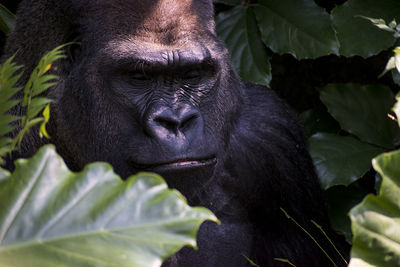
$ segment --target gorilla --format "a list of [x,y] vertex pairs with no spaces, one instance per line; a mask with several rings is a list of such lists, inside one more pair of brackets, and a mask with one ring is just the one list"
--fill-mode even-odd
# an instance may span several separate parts
[[339,249],[346,253],[346,246],[330,227],[320,186],[307,150],[305,139],[292,111],[269,88],[241,82],[231,64],[227,50],[216,35],[212,0],[23,0],[18,9],[15,29],[8,37],[2,60],[16,54],[16,62],[24,65],[25,74],[30,73],[43,54],[56,46],[73,41],[66,49],[67,57],[57,62],[52,71],[60,77],[59,82],[48,91],[47,96],[54,100],[48,130],[51,137],[49,141],[41,139],[33,131],[24,141],[18,158],[30,156],[45,142],[52,142],[72,170],[80,170],[85,164],[96,161],[108,161],[123,178],[141,171],[156,172],[165,178],[169,186],[180,190],[192,205],[202,205],[212,210],[221,221],[221,226],[211,222],[203,223],[198,234],[198,251],[186,247],[167,260],[163,266],[251,266],[249,259],[259,266],[289,266],[278,259],[286,259],[297,266],[333,266],[332,262],[308,235],[282,212],[281,207],[313,236],[338,266],[345,264],[324,236],[309,220],[313,220],[321,225]]

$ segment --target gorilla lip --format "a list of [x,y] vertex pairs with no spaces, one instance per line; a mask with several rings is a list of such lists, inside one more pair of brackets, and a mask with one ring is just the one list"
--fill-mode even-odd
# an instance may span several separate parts
[[184,170],[185,170],[213,165],[217,162],[217,161],[216,157],[209,157],[211,158],[203,159],[187,159],[179,160],[171,162],[164,163],[148,164],[140,164],[134,163],[134,168],[147,171],[162,172]]

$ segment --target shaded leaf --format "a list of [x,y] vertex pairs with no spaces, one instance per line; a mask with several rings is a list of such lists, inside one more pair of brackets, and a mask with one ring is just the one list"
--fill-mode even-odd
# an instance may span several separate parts
[[340,185],[331,187],[324,192],[325,196],[328,206],[328,211],[331,224],[334,229],[341,234],[345,236],[347,242],[351,244],[352,242],[351,222],[348,214],[351,209],[362,201],[365,196],[369,193],[366,189],[361,187],[354,183],[348,186],[344,186]]
[[233,65],[244,81],[252,82],[265,85],[268,85],[271,79],[271,67],[269,61],[270,58],[260,38],[254,14],[252,10],[240,6],[224,12],[221,12],[216,19],[218,35],[225,43],[230,53]]
[[355,84],[330,84],[322,89],[320,93],[321,100],[327,107],[330,113],[340,124],[343,129],[357,136],[363,141],[381,146],[387,148],[393,147],[395,141],[399,134],[399,129],[395,123],[386,115],[390,112],[394,102],[394,95],[388,87],[379,85],[368,85],[364,86]]
[[184,245],[196,246],[195,236],[199,226],[205,220],[216,220],[215,216],[209,211],[203,208],[190,208],[181,194],[175,190],[169,190],[164,182],[158,175],[143,173],[130,177],[125,183],[114,173],[108,164],[95,163],[88,166],[80,173],[71,173],[51,145],[40,149],[34,157],[28,160],[17,160],[15,172],[4,181],[0,188],[0,266],[42,266],[160,266],[163,259],[174,253]]
[[374,26],[374,24],[359,16],[382,19],[386,21],[390,21],[394,19],[400,20],[400,1],[394,0],[381,1],[371,0],[348,0],[342,5],[337,6],[332,12],[333,24],[337,32],[337,34],[340,44],[340,54],[346,56],[361,55],[359,56],[368,57],[374,55],[390,47],[396,42],[392,32],[384,31]]
[[373,167],[383,178],[382,184],[378,196],[372,194],[367,196],[362,203],[353,208],[350,213],[352,224],[352,230],[354,234],[353,245],[351,252],[351,258],[350,267],[359,266],[398,266],[400,262],[400,167],[400,150],[393,152],[380,155],[373,160]]
[[330,54],[338,54],[339,50],[339,45],[332,27],[329,14],[322,8],[316,5],[314,1],[310,0],[299,0],[295,1],[289,0],[260,0],[258,6],[254,8],[264,43],[275,52],[280,54],[289,53],[299,59],[314,58]]
[[0,4],[0,30],[7,34],[10,31],[14,28],[15,21],[15,17],[13,13],[8,10],[4,5]]
[[310,137],[314,134],[318,132],[333,133],[337,133],[340,131],[340,127],[336,120],[327,112],[326,108],[316,107],[318,108],[308,110],[300,114],[299,119],[303,126],[305,133],[306,137]]
[[335,185],[348,185],[357,180],[371,168],[370,162],[373,157],[383,152],[383,149],[367,144],[361,142],[353,137],[347,136],[347,137],[330,134],[325,134],[319,133],[314,135],[309,139],[310,153],[317,171],[322,187],[326,189]]

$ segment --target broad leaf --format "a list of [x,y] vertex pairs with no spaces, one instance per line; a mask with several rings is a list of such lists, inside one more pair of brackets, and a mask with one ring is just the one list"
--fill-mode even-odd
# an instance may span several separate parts
[[338,54],[339,50],[339,45],[332,27],[329,14],[323,9],[315,4],[314,0],[260,0],[258,5],[254,8],[261,32],[262,38],[265,44],[275,52],[280,54],[289,53],[299,59],[314,58],[330,54]]
[[203,208],[190,208],[181,194],[175,190],[169,190],[164,182],[158,175],[143,173],[130,177],[125,183],[114,173],[108,164],[95,163],[88,166],[80,173],[73,173],[69,171],[60,157],[56,155],[54,147],[49,146],[42,148],[32,159],[16,161],[16,171],[0,185],[0,266],[42,266],[160,266],[162,260],[174,253],[184,245],[196,246],[195,235],[200,224],[205,220],[216,220],[215,216],[209,211]]
[[369,85],[363,86],[355,84],[330,84],[321,90],[320,96],[322,101],[327,107],[330,113],[340,124],[343,129],[355,135],[365,142],[378,145],[387,148],[393,147],[396,138],[399,134],[399,129],[396,124],[388,117],[394,102],[394,96],[390,89],[384,86],[376,85]]
[[353,183],[348,186],[334,186],[328,189],[324,192],[325,198],[328,205],[328,211],[331,224],[334,229],[341,234],[345,236],[347,242],[351,244],[352,240],[351,223],[350,219],[348,215],[349,211],[356,205],[360,203],[363,199],[369,192],[365,188],[361,187],[356,183]]
[[400,163],[400,150],[390,153],[382,154],[373,160],[374,169],[382,176],[383,180],[378,196],[373,195],[369,195],[358,205],[351,210],[350,215],[352,222],[352,230],[354,234],[352,251],[351,252],[351,258],[350,267],[361,266],[399,266],[400,260]]
[[271,79],[271,67],[269,61],[269,56],[261,40],[253,11],[240,6],[227,11],[219,13],[216,19],[218,34],[225,43],[230,53],[233,64],[243,80],[260,84],[268,85]]
[[358,179],[370,169],[370,162],[373,157],[383,152],[383,149],[367,144],[361,142],[354,138],[349,136],[345,137],[332,134],[325,134],[319,133],[314,135],[309,139],[310,153],[317,171],[322,187],[326,189],[335,185],[348,185]]
[[383,19],[387,22],[394,20],[392,19],[400,20],[400,1],[396,0],[387,0],[383,1],[369,0],[349,0],[342,5],[338,6],[332,11],[333,23],[337,33],[340,44],[340,54],[347,56],[359,55],[364,57],[368,57],[376,54],[390,47],[394,44],[395,40],[393,33],[380,29],[368,20],[361,17],[362,16],[379,19]]

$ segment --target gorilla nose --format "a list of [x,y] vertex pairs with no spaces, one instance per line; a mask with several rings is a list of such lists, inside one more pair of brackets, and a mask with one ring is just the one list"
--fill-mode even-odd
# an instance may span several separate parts
[[201,133],[198,131],[201,130],[201,119],[200,114],[198,110],[194,108],[189,106],[178,109],[164,108],[160,108],[148,117],[146,124],[147,131],[151,136],[156,138],[160,140],[169,141],[173,141],[169,139],[187,139],[188,142],[193,137]]

